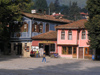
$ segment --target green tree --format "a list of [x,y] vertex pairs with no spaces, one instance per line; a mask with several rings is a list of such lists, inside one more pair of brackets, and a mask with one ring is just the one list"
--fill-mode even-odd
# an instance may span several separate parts
[[60,12],[65,15],[69,15],[68,14],[69,7],[66,5],[62,5],[61,7],[60,5],[60,10],[61,8]]
[[85,26],[88,31],[89,38],[90,42],[89,40],[90,48],[95,49],[96,49],[98,55],[98,52],[100,55],[100,0],[88,0],[87,2],[87,6],[86,7],[89,13],[89,19],[87,23],[86,22]]
[[89,15],[90,19],[94,17],[96,15],[100,15],[100,0],[87,0],[87,6],[86,7],[89,12]]
[[50,14],[54,12],[55,12],[55,7],[53,2],[51,2],[49,6],[50,10]]
[[68,13],[69,17],[69,18],[67,19],[76,20],[80,19],[79,8],[77,5],[77,2],[73,2],[71,6],[70,4],[69,11],[69,15]]
[[36,0],[34,5],[37,10],[47,10],[48,6],[47,5],[47,1],[45,0]]
[[58,14],[60,11],[60,5],[59,0],[55,0],[54,4],[55,6],[55,10]]
[[1,38],[3,42],[5,47],[3,48],[7,48],[7,47],[10,37],[9,27],[7,27],[8,23],[10,25],[12,25],[14,21],[21,21],[22,18],[21,13],[21,12],[29,10],[27,9],[30,8],[31,4],[32,6],[31,0],[0,0],[0,38]]

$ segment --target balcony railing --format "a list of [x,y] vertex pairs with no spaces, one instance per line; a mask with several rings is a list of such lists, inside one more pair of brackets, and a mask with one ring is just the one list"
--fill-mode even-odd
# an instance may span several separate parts
[[28,32],[13,32],[15,33],[11,33],[11,38],[29,38],[30,37]]
[[31,36],[32,35],[31,37],[29,32],[13,32],[15,33],[11,33],[11,38],[30,38],[37,35],[41,34],[42,33],[32,32]]

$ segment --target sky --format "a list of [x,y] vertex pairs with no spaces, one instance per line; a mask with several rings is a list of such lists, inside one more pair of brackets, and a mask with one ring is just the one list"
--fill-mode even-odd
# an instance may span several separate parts
[[[86,1],[88,0],[63,0],[59,0],[61,6],[62,5],[69,5],[69,2],[71,2],[69,1],[74,2],[72,1],[77,2],[78,6],[82,8],[84,8],[86,5]],[[54,0],[47,0],[48,5],[52,2],[56,1]]]

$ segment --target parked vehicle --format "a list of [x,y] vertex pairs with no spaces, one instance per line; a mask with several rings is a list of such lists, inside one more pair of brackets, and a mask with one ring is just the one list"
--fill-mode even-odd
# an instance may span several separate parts
[[31,57],[35,57],[36,55],[36,51],[31,50],[30,55]]
[[49,55],[51,56],[49,57],[54,58],[58,58],[59,57],[58,53],[54,53]]

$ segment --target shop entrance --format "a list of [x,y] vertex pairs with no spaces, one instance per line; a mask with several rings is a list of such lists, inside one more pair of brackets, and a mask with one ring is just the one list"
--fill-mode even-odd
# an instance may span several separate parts
[[18,43],[17,48],[17,55],[22,55],[22,43]]
[[50,55],[49,46],[50,45],[45,45],[45,51],[46,55]]
[[80,47],[79,50],[79,58],[83,58],[83,47]]

